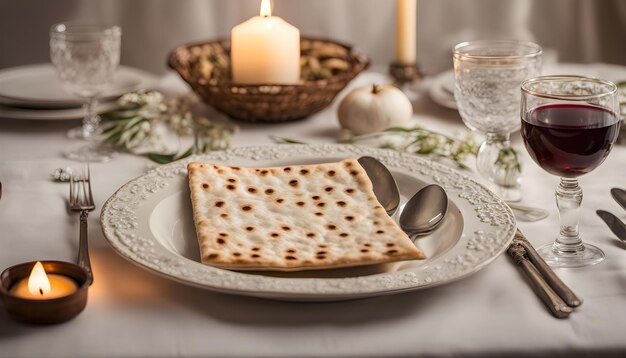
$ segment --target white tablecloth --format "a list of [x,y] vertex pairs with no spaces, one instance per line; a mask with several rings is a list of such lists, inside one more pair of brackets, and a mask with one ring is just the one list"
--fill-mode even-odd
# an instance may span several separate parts
[[[626,147],[616,146],[602,167],[581,179],[584,195],[581,223],[583,240],[601,247],[607,253],[607,260],[594,267],[556,270],[562,279],[584,298],[584,304],[565,321],[553,318],[509,258],[504,254],[480,272],[460,281],[417,292],[352,301],[314,304],[281,302],[220,294],[188,286],[163,278],[136,266],[117,255],[106,243],[102,234],[97,213],[106,199],[121,185],[145,172],[149,162],[139,157],[123,155],[108,163],[91,165],[97,211],[90,216],[90,247],[95,279],[85,311],[72,321],[54,326],[30,326],[14,322],[0,308],[0,357],[171,357],[175,356],[212,357],[370,356],[377,357],[432,356],[623,356],[626,352],[626,251],[595,214],[596,209],[610,210],[626,220],[626,214],[609,196],[610,187],[625,187]],[[4,190],[0,206],[0,269],[22,262],[40,259],[75,260],[78,242],[78,216],[66,213],[67,184],[51,182],[50,175],[54,168],[78,165],[61,157],[61,150],[70,143],[63,134],[78,122],[36,122],[1,119],[0,124],[0,178]],[[238,123],[242,131],[234,137],[234,145],[271,144],[270,134],[305,140],[311,143],[334,142],[339,134],[335,113],[336,104],[306,120],[276,125]],[[542,207],[550,211],[550,217],[540,222],[518,224],[535,246],[551,242],[557,233],[558,218],[553,191],[558,179],[542,171],[525,154],[524,204]],[[448,133],[465,130],[457,112],[437,106],[424,94],[414,102],[416,123]],[[598,64],[566,68],[568,72],[595,73],[614,80],[626,79],[626,68]],[[163,86],[172,92],[183,92],[186,88],[174,75],[164,78]],[[371,72],[359,77],[352,86],[385,80],[383,75]],[[524,152],[517,135],[513,143]]]

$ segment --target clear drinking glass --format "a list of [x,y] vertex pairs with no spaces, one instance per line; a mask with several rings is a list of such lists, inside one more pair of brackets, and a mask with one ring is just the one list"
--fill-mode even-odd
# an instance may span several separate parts
[[[50,32],[50,56],[59,77],[68,90],[85,100],[85,114],[82,127],[70,130],[68,134],[71,138],[79,138],[87,140],[95,140],[102,131],[99,125],[100,119],[96,111],[97,97],[111,80],[119,63],[121,40],[121,29],[117,26],[86,25],[67,23],[52,25]],[[112,147],[93,142],[88,144],[70,148],[63,153],[70,159],[84,161],[107,161],[116,153]]]
[[480,131],[486,135],[486,140],[481,144],[477,156],[477,170],[480,175],[497,186],[500,196],[507,201],[517,201],[521,200],[520,185],[520,170],[515,152],[510,145],[510,134],[520,128],[519,116],[519,88],[522,81],[540,75],[542,63],[542,47],[531,42],[495,40],[465,42],[455,46],[453,53],[455,80],[455,88],[454,95],[463,121],[470,129]]
[[577,267],[597,264],[606,257],[600,248],[582,242],[578,227],[580,206],[583,198],[582,190],[578,183],[578,177],[593,170],[604,161],[616,141],[620,128],[619,102],[616,95],[617,87],[609,81],[577,76],[542,76],[524,81],[522,85],[521,118],[521,132],[525,146],[533,160],[546,171],[561,178],[555,194],[561,222],[560,231],[554,242],[543,246],[537,250],[549,265],[556,267]]

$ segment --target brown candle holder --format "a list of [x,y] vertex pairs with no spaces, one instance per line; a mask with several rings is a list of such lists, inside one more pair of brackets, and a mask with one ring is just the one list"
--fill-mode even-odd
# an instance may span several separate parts
[[78,265],[66,262],[56,261],[41,261],[47,274],[57,274],[73,279],[79,288],[73,293],[62,297],[49,299],[37,300],[14,296],[10,291],[13,286],[30,275],[32,269],[36,262],[28,262],[9,267],[0,274],[0,296],[11,318],[17,321],[33,324],[53,324],[67,321],[78,315],[86,307],[89,283],[87,271]]
[[422,77],[420,70],[416,63],[410,64],[409,65],[396,62],[392,62],[389,66],[389,74],[394,78],[395,82],[401,85],[408,84],[414,82],[419,81]]

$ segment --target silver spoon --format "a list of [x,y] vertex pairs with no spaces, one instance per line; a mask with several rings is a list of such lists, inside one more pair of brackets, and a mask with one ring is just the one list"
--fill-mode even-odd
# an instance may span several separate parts
[[399,224],[403,231],[413,240],[421,236],[429,234],[436,229],[446,215],[448,207],[448,199],[445,190],[440,186],[435,184],[431,184],[418,191],[406,204],[400,216]]
[[532,222],[541,220],[549,216],[549,214],[546,210],[539,208],[525,206],[509,202],[505,203],[511,208],[513,212],[515,217],[520,221],[528,222]]
[[399,205],[400,201],[399,191],[395,180],[389,171],[381,162],[374,158],[369,156],[364,156],[358,159],[359,164],[363,167],[372,183],[374,193],[377,199],[386,211],[389,216],[393,216]]

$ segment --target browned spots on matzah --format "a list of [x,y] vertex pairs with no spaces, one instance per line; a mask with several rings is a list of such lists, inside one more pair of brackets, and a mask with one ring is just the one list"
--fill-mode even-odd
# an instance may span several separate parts
[[265,190],[265,194],[270,195],[274,193],[274,189],[270,188]]
[[288,260],[297,260],[297,258],[293,256],[289,255],[290,256],[285,256],[285,259]]
[[347,206],[347,203],[344,201],[337,201],[336,204],[341,207],[343,207]]
[[220,231],[219,236],[224,237],[228,237],[228,233],[222,232],[221,233]]
[[367,247],[371,247],[371,244],[369,243],[365,243],[364,246]]
[[250,205],[245,205],[244,207],[243,205],[241,209],[244,211],[250,211],[252,210],[252,206]]
[[289,185],[293,187],[297,187],[299,183],[298,180],[294,179],[289,181]]
[[286,231],[290,231],[291,229],[290,227],[285,225],[285,226],[280,227],[282,228],[282,230]]
[[260,173],[262,176],[266,176],[269,172],[268,170],[261,170]]
[[318,244],[318,247],[322,248],[326,248],[329,246],[325,244]]
[[278,233],[274,232],[270,233],[270,236],[274,238],[276,238],[280,236]]
[[235,185],[230,184],[226,186],[227,189],[233,191],[237,188],[236,187]]
[[378,230],[377,229],[376,234],[384,234],[385,231],[383,230]]
[[247,230],[245,231],[250,231],[250,232],[255,230],[255,228],[251,226],[247,226],[245,229]]
[[384,254],[391,255],[392,255],[398,252],[397,250],[390,250],[388,251]]
[[282,169],[284,170],[283,171],[288,173],[292,171],[292,168],[290,167],[286,167]]
[[307,233],[306,236],[310,238],[315,237],[315,233],[311,232]]
[[226,180],[231,183],[236,183],[237,180],[233,178],[230,178]]
[[261,256],[258,254],[252,254],[251,257],[254,258],[258,258]]
[[285,251],[288,253],[294,253],[297,251],[293,249],[289,249]]
[[215,241],[219,244],[225,244],[226,241],[223,239],[221,238],[219,238]]
[[336,172],[333,170],[331,170],[327,172],[330,177],[332,177],[336,175]]
[[246,190],[251,193],[256,193],[257,191],[257,189],[253,187],[250,187]]
[[242,255],[241,253],[237,252],[236,252],[231,255],[238,257]]
[[345,220],[349,221],[353,221],[354,219],[354,217],[352,216],[345,216]]
[[215,259],[219,257],[219,254],[215,253],[212,253],[208,255],[207,254],[206,259],[212,260],[210,259]]
[[315,215],[317,216],[321,216],[324,214],[321,212],[316,212]]
[[277,201],[275,202],[279,203],[283,203],[284,201],[284,199],[280,198],[275,200]]
[[242,168],[235,166],[234,166],[230,168],[233,170],[238,171],[242,170],[240,169]]
[[323,255],[327,253],[326,251],[319,251],[315,254],[319,255]]
[[388,243],[387,242],[386,247],[392,247],[396,245],[393,243]]
[[217,201],[216,203],[215,201],[215,206],[218,207],[222,207],[226,204],[225,203],[224,201]]
[[328,224],[330,225],[327,225],[327,228],[330,230],[335,230],[337,228],[336,225],[332,224]]
[[309,174],[309,170],[305,169],[301,169],[300,172],[301,175],[305,175]]
[[324,191],[328,192],[332,192],[334,188],[332,186],[328,186],[324,188]]
[[316,205],[319,207],[324,207],[326,204],[327,203],[321,202]]
[[223,218],[228,218],[229,215],[227,213],[223,213],[219,215]]
[[355,189],[351,188],[349,188],[345,190],[346,193],[351,194],[355,192]]
[[369,252],[369,250],[367,249],[361,249],[360,252],[365,253]]
[[258,247],[253,247],[251,250],[256,252],[261,250],[260,249],[259,247]]
[[301,201],[299,201],[295,204],[299,206],[304,206],[305,204],[305,202]]
[[312,196],[312,199],[315,200],[319,200],[320,198],[320,196],[316,195]]
[[210,187],[211,186],[207,183],[203,183],[202,186],[204,189],[209,189]]
[[353,171],[350,171],[350,175],[355,176],[356,176],[360,173],[359,172],[355,170],[351,170]]
[[342,237],[348,237],[349,235],[348,233],[344,232],[342,233],[340,233],[339,236]]

